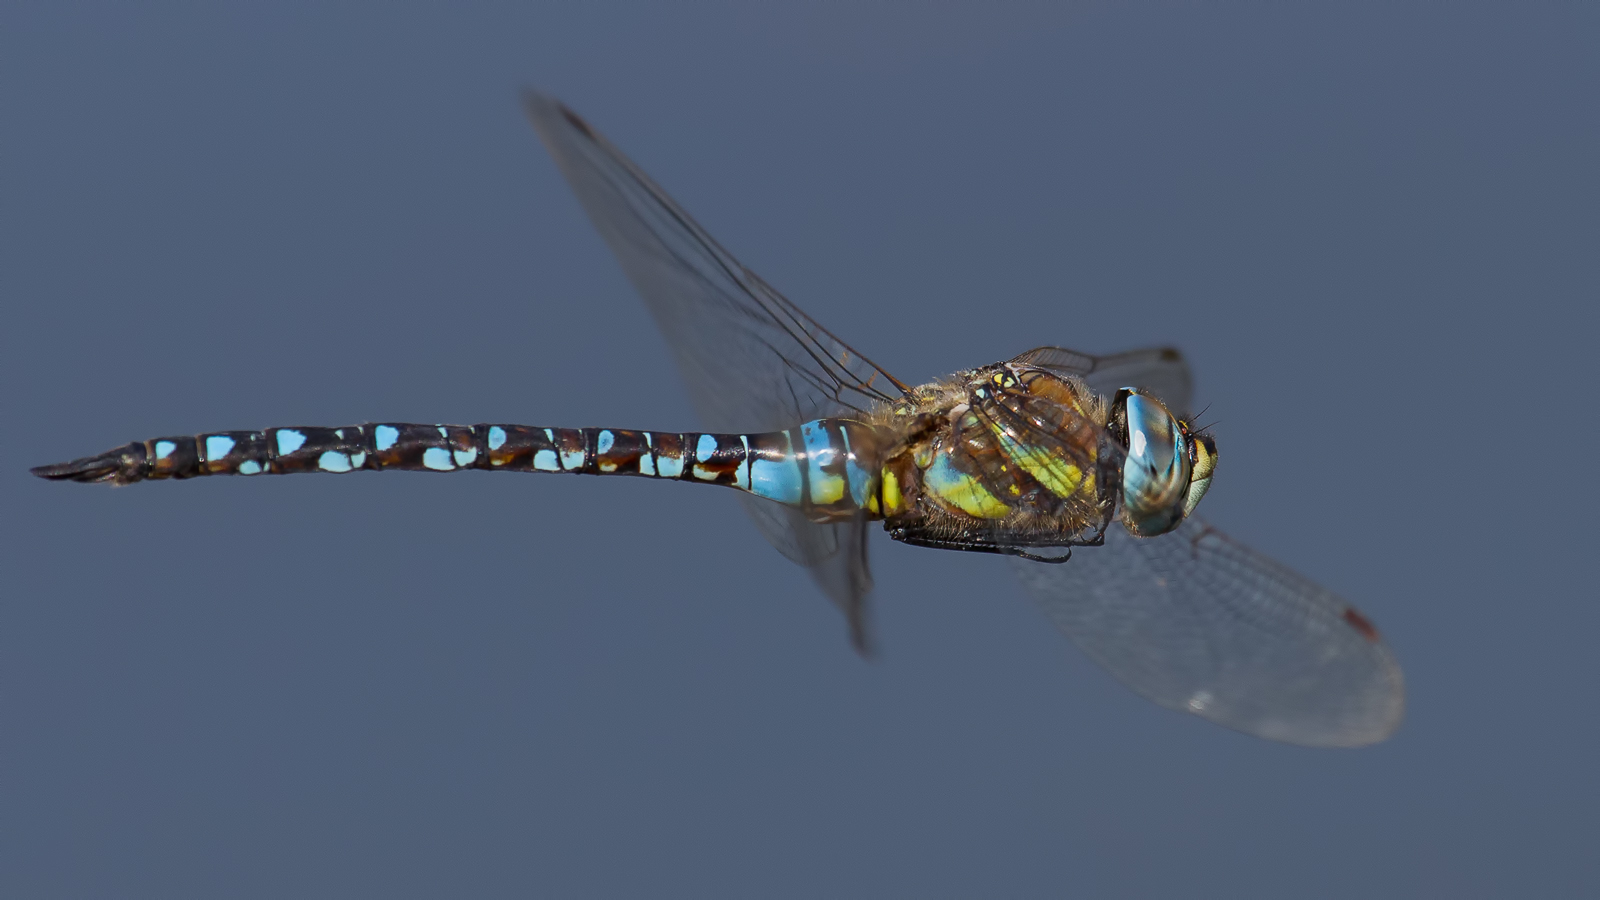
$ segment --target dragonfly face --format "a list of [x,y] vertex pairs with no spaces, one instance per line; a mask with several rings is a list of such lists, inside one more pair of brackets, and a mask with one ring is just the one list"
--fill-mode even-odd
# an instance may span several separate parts
[[1122,521],[1129,531],[1138,536],[1152,537],[1168,533],[1191,514],[1210,486],[1217,458],[1215,444],[1209,436],[1192,433],[1185,422],[1174,416],[1160,400],[1134,387],[1120,389],[1113,404],[1111,423],[1112,433],[1127,449],[1122,472]]

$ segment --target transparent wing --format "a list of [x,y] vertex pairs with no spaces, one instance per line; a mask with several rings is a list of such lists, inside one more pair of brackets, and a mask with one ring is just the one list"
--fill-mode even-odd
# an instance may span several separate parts
[[1172,533],[1153,539],[1136,539],[1120,528],[1107,529],[1104,547],[1079,549],[1068,562],[1054,566],[1019,560],[1014,564],[1025,587],[1084,652],[1136,692],[1164,706],[1191,713],[1247,734],[1307,746],[1360,746],[1383,740],[1398,727],[1405,707],[1402,674],[1392,654],[1370,622],[1339,597],[1192,517]]
[[1176,416],[1186,419],[1191,415],[1193,384],[1188,365],[1179,351],[1170,347],[1151,348],[1098,357],[1060,347],[1045,346],[1020,354],[1012,362],[1027,364],[1082,378],[1097,394],[1110,395],[1123,386],[1143,387],[1163,401]]
[[[743,433],[784,429],[818,417],[851,414],[897,398],[907,387],[824,329],[725,250],[638,167],[580,117],[554,99],[530,91],[524,95],[525,109],[537,132],[669,342],[696,409],[710,430]],[[872,584],[867,563],[865,519],[837,525],[816,525],[794,510],[754,498],[741,498],[765,537],[787,557],[809,568],[820,586],[847,613],[858,648],[865,647],[863,604]]]
[[863,410],[876,403],[898,398],[905,386],[828,332],[729,254],[647,175],[576,114],[552,98],[529,92],[524,99],[528,116],[596,226],[615,254],[669,341],[689,386],[693,402],[709,427],[722,431],[777,430],[817,417]]

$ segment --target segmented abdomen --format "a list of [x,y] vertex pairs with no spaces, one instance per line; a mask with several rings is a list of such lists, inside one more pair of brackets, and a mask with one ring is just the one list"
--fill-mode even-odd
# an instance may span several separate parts
[[674,433],[598,428],[560,428],[491,424],[472,425],[373,424],[338,427],[290,427],[157,438],[63,464],[35,468],[34,474],[51,479],[126,484],[148,479],[181,479],[199,476],[353,472],[390,469],[441,472],[480,470],[639,476],[726,485],[802,509],[819,522],[849,516],[866,503],[877,484],[865,459],[857,460],[857,452],[874,446],[871,428],[853,421],[824,418],[787,431],[752,434]]

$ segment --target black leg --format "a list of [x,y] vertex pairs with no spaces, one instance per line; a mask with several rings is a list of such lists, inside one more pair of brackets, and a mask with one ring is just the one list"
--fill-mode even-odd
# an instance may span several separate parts
[[[1018,557],[1044,563],[1058,564],[1069,561],[1073,547],[1084,546],[1101,546],[1104,542],[1104,532],[1103,528],[1087,539],[1045,543],[1038,542],[1036,538],[1031,542],[1008,543],[1005,539],[1006,535],[999,535],[998,539],[981,537],[948,538],[931,536],[918,529],[902,527],[888,529],[889,536],[893,539],[908,544],[936,549],[991,553]],[[1030,551],[1044,547],[1066,547],[1067,553],[1062,556],[1043,556]]]

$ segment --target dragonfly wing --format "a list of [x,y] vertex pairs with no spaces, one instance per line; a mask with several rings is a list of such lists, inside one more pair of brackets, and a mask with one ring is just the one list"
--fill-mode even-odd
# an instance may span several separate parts
[[[851,414],[900,397],[906,386],[835,337],[732,256],[624,154],[576,114],[553,99],[530,91],[523,97],[528,116],[599,232],[608,243],[669,343],[696,409],[710,430],[738,433],[780,430],[820,417]],[[812,523],[794,511],[754,499],[746,504],[763,535],[787,557],[808,567],[820,586],[848,615],[859,646],[864,639],[860,624],[871,580],[868,574],[864,521],[827,525]]]
[[710,428],[731,433],[782,429],[819,416],[845,414],[898,398],[906,387],[830,333],[726,251],[638,167],[580,117],[554,99],[530,92],[524,96],[527,114],[590,217],[619,260],[672,347],[696,408]]
[[1187,419],[1192,411],[1193,380],[1187,363],[1178,349],[1167,347],[1151,348],[1098,357],[1064,348],[1047,346],[1028,351],[1011,361],[1042,367],[1064,374],[1080,377],[1099,394],[1112,395],[1121,387],[1139,387],[1147,390],[1163,401],[1175,415]]
[[1192,517],[1171,534],[1149,539],[1135,538],[1120,528],[1107,529],[1104,548],[1082,548],[1064,565],[1016,562],[1022,583],[1070,638],[1095,661],[1136,692],[1164,706],[1191,713],[1247,734],[1307,746],[1361,746],[1386,739],[1399,725],[1404,707],[1403,677],[1393,655],[1369,621],[1339,597]]
[[798,510],[742,494],[739,499],[764,536],[782,553],[792,561],[807,568],[816,583],[846,616],[854,647],[864,655],[872,655],[872,642],[867,620],[867,598],[873,584],[868,563],[867,541],[870,524],[863,514],[846,523],[819,525],[808,520]]

